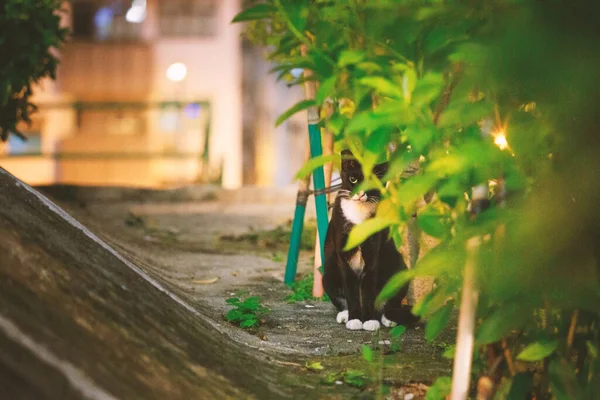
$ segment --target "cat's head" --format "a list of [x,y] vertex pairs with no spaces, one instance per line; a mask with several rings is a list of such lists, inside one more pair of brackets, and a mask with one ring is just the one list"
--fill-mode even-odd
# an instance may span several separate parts
[[[342,166],[341,170],[342,186],[340,193],[340,197],[360,202],[376,204],[380,200],[381,194],[378,189],[371,189],[365,192],[362,191],[354,194],[353,193],[358,186],[364,181],[364,176],[361,164],[354,158],[352,152],[349,150],[342,150]],[[387,162],[374,166],[373,173],[381,180],[387,172],[389,163]]]

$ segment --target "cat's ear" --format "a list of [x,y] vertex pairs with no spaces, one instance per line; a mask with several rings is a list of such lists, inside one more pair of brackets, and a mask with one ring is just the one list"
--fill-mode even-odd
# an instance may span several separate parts
[[357,162],[354,157],[353,154],[350,150],[346,149],[341,152],[342,158],[342,170],[347,170],[354,169],[356,168]]
[[389,168],[389,162],[385,162],[377,165],[373,167],[373,172],[380,180],[384,177],[387,172]]

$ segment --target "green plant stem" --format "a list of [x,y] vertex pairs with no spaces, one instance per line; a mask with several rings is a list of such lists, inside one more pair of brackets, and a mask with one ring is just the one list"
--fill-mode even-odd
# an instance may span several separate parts
[[284,8],[281,4],[280,0],[275,0],[275,4],[278,10],[286,22],[286,24],[290,30],[296,37],[300,42],[323,57],[330,65],[335,66],[335,62],[328,56],[320,50],[306,37],[297,29],[288,16]]

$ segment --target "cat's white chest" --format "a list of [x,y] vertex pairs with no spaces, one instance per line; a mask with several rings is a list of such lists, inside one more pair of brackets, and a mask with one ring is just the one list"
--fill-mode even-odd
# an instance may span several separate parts
[[365,264],[361,249],[360,250],[360,246],[358,249],[352,256],[349,260],[349,266],[358,274],[362,272],[364,268]]
[[376,204],[369,202],[363,202],[347,199],[341,199],[341,209],[345,218],[352,223],[356,225],[361,223],[372,216],[376,210]]

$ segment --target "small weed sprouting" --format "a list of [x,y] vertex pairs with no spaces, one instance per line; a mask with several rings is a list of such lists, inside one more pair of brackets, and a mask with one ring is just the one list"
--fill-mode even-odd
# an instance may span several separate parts
[[[283,255],[289,246],[291,234],[292,221],[291,220],[286,223],[269,230],[255,230],[251,228],[249,232],[238,235],[223,235],[218,239],[222,242],[240,244],[244,244],[250,246],[254,249],[270,250],[275,254],[279,253],[280,262],[284,260]],[[307,221],[302,232],[300,243],[300,249],[308,251],[314,250],[316,230],[316,223],[313,221]]]
[[345,371],[336,373],[334,372],[327,374],[322,380],[323,384],[333,385],[337,381],[345,383],[351,386],[363,389],[371,382],[371,380],[368,375],[361,371],[357,370],[345,370]]
[[272,261],[277,262],[282,262],[285,260],[285,256],[280,252],[275,252],[274,254],[273,252],[272,258],[271,256]]
[[126,216],[124,220],[125,225],[129,226],[130,227],[142,228],[146,228],[147,224],[146,220],[143,217],[136,214],[130,211]]
[[233,297],[226,300],[226,303],[234,307],[234,308],[228,311],[225,315],[226,320],[239,326],[244,329],[258,328],[262,322],[262,317],[269,313],[270,309],[261,304],[261,298],[257,296],[253,296],[243,299],[237,297]]
[[314,362],[306,361],[305,366],[306,369],[310,371],[320,371],[324,369],[324,368],[321,362],[315,361]]
[[326,293],[322,298],[316,298],[312,296],[313,283],[314,279],[314,275],[312,273],[304,276],[300,279],[297,280],[289,287],[294,291],[283,299],[288,303],[292,303],[309,300],[319,300],[327,302],[331,300],[329,298]]
[[406,327],[402,325],[398,325],[390,330],[389,332],[390,338],[390,353],[395,353],[401,350],[401,336],[405,333],[406,329]]

